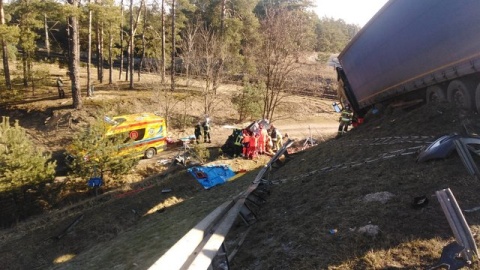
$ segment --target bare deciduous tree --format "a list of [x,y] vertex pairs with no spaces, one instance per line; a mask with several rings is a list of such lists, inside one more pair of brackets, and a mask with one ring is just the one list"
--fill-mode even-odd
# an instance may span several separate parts
[[171,91],[175,91],[175,68],[176,70],[175,63],[175,50],[176,46],[175,42],[176,38],[175,32],[176,28],[175,21],[175,11],[176,13],[175,6],[175,0],[172,0],[171,17],[172,15],[172,25],[171,29],[172,29],[171,33],[172,37],[172,41],[171,64]]
[[201,28],[197,36],[197,40],[195,43],[195,57],[193,66],[196,66],[198,74],[202,74],[204,78],[205,83],[203,91],[204,103],[204,114],[211,114],[213,111],[216,98],[216,89],[218,88],[221,74],[219,73],[221,62],[219,59],[219,53],[222,49],[222,43],[213,30],[209,30],[205,28]]
[[130,56],[128,57],[129,63],[129,89],[134,89],[133,71],[134,67],[134,40],[135,34],[137,30],[138,24],[143,7],[145,5],[145,1],[141,0],[139,9],[135,19],[134,20],[133,13],[133,0],[131,0],[130,3],[130,31],[128,55]]
[[165,0],[162,0],[161,5],[161,11],[162,35],[162,39],[161,44],[162,42],[161,49],[162,53],[161,68],[161,82],[164,83],[165,83],[166,71],[165,73],[166,67],[165,69],[166,62],[165,49]]
[[188,23],[184,29],[181,34],[182,40],[181,39],[182,57],[183,63],[185,70],[186,83],[188,87],[190,84],[190,69],[195,53],[194,49],[195,41],[199,27],[198,23]]
[[298,11],[280,7],[268,9],[265,18],[261,23],[262,35],[263,40],[258,59],[259,69],[266,86],[264,98],[263,118],[272,120],[276,108],[287,94],[286,83],[292,71],[296,68],[296,64],[299,54],[307,50],[312,47],[313,43],[309,36],[313,31],[313,27],[305,13]]

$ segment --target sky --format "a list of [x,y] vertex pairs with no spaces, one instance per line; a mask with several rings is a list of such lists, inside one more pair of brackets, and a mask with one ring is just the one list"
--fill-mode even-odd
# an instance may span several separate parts
[[314,11],[318,14],[319,18],[327,17],[337,19],[343,19],[346,23],[351,24],[356,24],[362,27],[371,19],[375,14],[388,0],[314,0],[315,7]]

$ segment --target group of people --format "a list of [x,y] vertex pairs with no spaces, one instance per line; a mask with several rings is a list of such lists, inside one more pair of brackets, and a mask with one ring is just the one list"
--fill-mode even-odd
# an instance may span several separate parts
[[210,132],[211,129],[210,124],[210,119],[207,114],[207,117],[206,115],[205,120],[203,122],[199,121],[198,122],[195,126],[194,133],[196,141],[197,145],[198,144],[201,142],[202,132],[203,130],[203,137],[204,143],[211,143],[211,139]]
[[271,155],[283,146],[283,138],[280,131],[273,125],[269,125],[267,121],[263,120],[259,122],[254,122],[246,128],[242,129],[234,129],[231,135],[227,139],[222,148],[223,153],[233,157],[243,157],[248,159],[252,159],[262,154]]

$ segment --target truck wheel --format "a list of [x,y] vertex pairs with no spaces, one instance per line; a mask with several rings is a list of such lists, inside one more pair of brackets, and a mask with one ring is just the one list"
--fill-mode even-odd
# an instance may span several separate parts
[[150,148],[146,150],[144,155],[146,159],[150,159],[154,157],[156,153],[156,152],[155,148]]
[[449,85],[447,89],[447,93],[448,101],[462,108],[469,110],[473,109],[472,95],[470,91],[473,87],[472,83],[468,81],[454,80],[449,83]]
[[428,87],[426,91],[426,99],[427,103],[438,103],[446,101],[446,92],[444,88],[438,85],[435,85]]

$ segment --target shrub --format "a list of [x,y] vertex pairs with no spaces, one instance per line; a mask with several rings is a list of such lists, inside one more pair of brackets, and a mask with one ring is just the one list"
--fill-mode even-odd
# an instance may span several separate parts
[[238,112],[239,116],[239,121],[243,121],[249,118],[257,118],[261,116],[263,105],[263,95],[265,91],[265,87],[264,84],[257,84],[253,85],[249,83],[245,83],[245,85],[240,93],[234,95],[231,100]]
[[87,178],[94,176],[100,176],[107,172],[113,176],[127,173],[134,167],[138,159],[132,156],[124,155],[119,154],[121,145],[127,143],[123,137],[115,136],[105,136],[108,126],[103,120],[99,119],[89,127],[75,136],[71,145],[67,147],[67,156],[72,173],[76,176]]
[[10,125],[8,117],[2,117],[0,124],[0,192],[16,189],[25,189],[31,186],[37,185],[41,183],[53,180],[55,172],[56,162],[50,160],[52,154],[46,154],[37,149],[26,133],[25,129],[19,126],[18,120],[14,125]]

